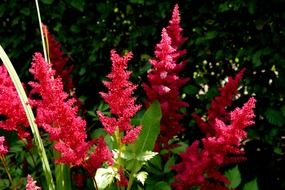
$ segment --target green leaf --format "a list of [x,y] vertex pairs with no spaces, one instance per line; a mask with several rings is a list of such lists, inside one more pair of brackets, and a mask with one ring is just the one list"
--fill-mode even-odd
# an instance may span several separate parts
[[254,67],[257,67],[261,65],[262,64],[261,59],[261,53],[262,52],[258,51],[254,54],[253,53],[252,60]]
[[0,182],[0,189],[8,189],[9,185],[10,184],[8,179],[1,179]]
[[157,152],[147,151],[140,153],[137,157],[136,159],[140,161],[147,161],[151,159],[158,154]]
[[176,147],[171,150],[172,152],[172,153],[176,154],[180,154],[181,152],[185,152],[185,151],[188,146],[189,145],[183,142],[179,142],[177,147]]
[[20,11],[23,15],[28,16],[30,15],[30,9],[27,7],[23,7],[25,8],[20,9]]
[[138,155],[143,152],[150,150],[150,151],[153,150],[157,137],[160,131],[160,120],[162,116],[159,102],[155,101],[148,109],[145,113],[142,119],[142,125],[143,127],[141,132],[137,140],[134,145],[134,149],[133,149],[137,154]]
[[85,3],[85,0],[71,0],[70,5],[76,9],[82,12],[83,12]]
[[94,138],[99,138],[101,136],[106,136],[107,134],[107,132],[102,128],[98,128],[96,129],[91,133],[91,137]]
[[234,189],[238,187],[240,185],[241,181],[241,177],[240,172],[238,166],[233,167],[235,168],[230,169],[225,172],[225,176],[229,179],[230,183],[228,186],[228,188],[234,188]]
[[244,185],[243,190],[258,190],[259,188],[258,187],[257,180],[255,177],[255,179],[249,182]]
[[45,4],[51,4],[55,1],[53,0],[41,0],[41,2],[43,2]]
[[[121,158],[127,160],[131,160],[135,159],[135,154],[133,152],[125,151],[123,152],[121,152]],[[114,158],[117,159],[118,157],[119,152],[116,148],[114,151],[113,149]]]
[[272,108],[268,108],[265,113],[265,116],[268,121],[268,122],[272,124],[280,127],[284,125],[285,124],[285,120],[282,114],[283,113],[278,110]]
[[150,163],[154,166],[159,169],[162,169],[162,161],[160,155],[155,156],[152,160],[151,158]]
[[188,85],[183,88],[183,92],[185,92],[187,94],[192,95],[196,95],[198,93],[199,89],[199,88],[193,85]]
[[63,164],[57,164],[55,167],[56,186],[57,189],[66,190],[72,189],[71,188],[71,184],[70,169],[69,167]]
[[116,175],[116,174],[112,167],[107,167],[109,168],[100,168],[96,171],[95,178],[97,185],[100,190],[103,189],[107,188],[107,186],[111,184],[113,181]]
[[138,4],[144,4],[144,0],[130,0],[131,3]]
[[218,34],[218,32],[216,31],[210,31],[206,33],[205,39],[210,40],[215,38]]
[[171,171],[171,165],[172,167],[175,163],[175,159],[173,156],[169,158],[166,163],[164,167],[164,171],[163,169],[164,173],[167,173]]
[[148,173],[144,171],[139,172],[136,176],[137,180],[139,181],[144,185],[145,180],[147,179]]
[[171,190],[171,188],[169,184],[163,181],[159,181],[161,182],[157,182],[155,185],[155,188],[153,189],[158,190]]

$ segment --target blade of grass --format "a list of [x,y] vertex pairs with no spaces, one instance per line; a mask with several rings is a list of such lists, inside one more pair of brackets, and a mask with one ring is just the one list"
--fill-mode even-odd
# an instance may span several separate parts
[[39,7],[38,0],[35,0],[37,11],[38,18],[40,30],[42,42],[44,57],[45,61],[48,62],[47,53],[45,42],[45,40],[43,30],[41,19],[41,16]]
[[18,94],[24,109],[30,125],[34,138],[37,149],[42,163],[43,171],[47,181],[48,189],[51,190],[55,190],[55,187],[49,164],[47,157],[42,140],[39,133],[38,128],[35,122],[35,118],[30,105],[28,103],[28,99],[21,82],[9,58],[4,50],[0,44],[0,56],[9,74]]

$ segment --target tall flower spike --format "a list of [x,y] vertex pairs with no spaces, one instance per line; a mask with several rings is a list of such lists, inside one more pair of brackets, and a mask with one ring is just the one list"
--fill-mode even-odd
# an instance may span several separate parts
[[10,131],[14,131],[17,133],[19,138],[25,138],[30,137],[30,135],[25,128],[29,128],[29,124],[25,113],[19,97],[17,92],[4,65],[0,65],[0,105],[1,103],[0,109],[0,113],[1,117],[0,122],[0,128],[4,130]]
[[[255,98],[250,98],[244,105],[242,108],[237,108],[233,111],[229,113],[223,108],[221,113],[215,112],[215,118],[213,123],[203,121],[202,124],[211,127],[212,133],[201,140],[203,145],[200,149],[196,140],[192,145],[187,148],[185,153],[181,153],[182,162],[174,166],[173,168],[177,173],[173,186],[177,189],[184,189],[196,186],[200,187],[200,189],[227,189],[223,184],[229,183],[228,179],[219,172],[219,168],[231,163],[236,163],[245,159],[243,150],[240,149],[241,141],[247,137],[247,133],[244,129],[254,123],[253,119],[255,116],[253,110],[255,106]],[[233,81],[230,77],[229,82],[221,91],[222,96],[215,97],[215,100],[220,101],[220,97],[227,96],[228,98],[224,100],[226,102],[221,102],[222,106],[230,105],[232,100],[228,99],[233,97],[233,93],[236,93],[237,86],[243,72],[242,70]],[[230,116],[228,120],[224,120],[224,115]],[[230,125],[226,125],[226,123],[230,122],[232,123]],[[213,108],[213,112],[217,110]]]
[[36,185],[36,180],[35,182],[31,175],[28,175],[27,178],[26,190],[40,190],[41,188]]
[[35,53],[30,71],[34,76],[34,77],[37,82],[30,82],[31,88],[32,86],[31,96],[35,95],[39,95],[41,99],[31,99],[30,102],[33,107],[36,108],[36,121],[38,125],[43,127],[49,134],[51,140],[55,142],[54,146],[55,150],[59,152],[60,156],[57,160],[57,162],[64,163],[70,165],[77,165],[81,164],[86,155],[86,153],[90,146],[86,141],[85,125],[85,121],[77,115],[77,107],[74,106],[75,98],[68,98],[68,94],[63,91],[63,85],[60,77],[55,77],[55,71],[52,69],[50,64],[46,63],[40,53]]
[[[180,24],[180,20],[181,20],[180,16],[179,7],[177,3],[174,8],[172,13],[172,17],[170,21],[169,20],[169,24],[166,29],[167,29],[167,32],[172,40],[171,46],[177,49],[188,39],[182,36],[182,34],[183,30]],[[185,51],[181,54],[185,54],[186,53]]]
[[179,111],[183,107],[189,106],[188,104],[180,99],[180,94],[179,89],[189,80],[186,78],[179,78],[176,68],[180,65],[176,63],[177,60],[174,56],[176,49],[171,46],[171,38],[169,37],[166,29],[162,29],[162,38],[159,44],[156,45],[155,54],[155,58],[150,60],[150,63],[154,66],[148,73],[148,84],[144,83],[143,86],[145,91],[147,95],[147,105],[156,100],[160,102],[162,110],[162,114],[161,125],[160,129],[161,132],[156,144],[156,150],[158,151],[162,149],[170,149],[169,140],[183,131],[183,127],[179,123],[183,116]]
[[[183,44],[188,38],[183,37],[182,33],[183,31],[183,30],[180,23],[180,16],[179,7],[177,3],[174,8],[172,13],[172,17],[170,21],[169,20],[169,25],[166,27],[167,31],[168,34],[171,39],[171,46],[176,49],[176,51],[173,56],[173,57],[177,62],[179,58],[187,53],[186,49],[180,49]],[[175,70],[177,71],[175,72],[180,72],[185,66],[187,61],[185,60],[183,60],[180,64],[176,66]]]
[[67,92],[72,92],[74,87],[73,84],[72,79],[71,79],[70,75],[73,69],[73,66],[69,66],[69,67],[66,66],[69,59],[64,53],[61,48],[61,44],[56,40],[54,36],[50,34],[46,25],[43,24],[43,29],[47,43],[50,61],[52,64],[52,68],[56,71],[55,75],[61,77],[63,82],[64,88]]
[[245,69],[240,70],[235,77],[236,78],[228,77],[228,81],[224,86],[224,87],[219,88],[220,96],[215,97],[212,101],[211,105],[207,112],[208,114],[208,122],[203,121],[200,116],[194,113],[193,115],[192,115],[201,129],[206,135],[207,136],[213,136],[215,132],[215,119],[219,119],[227,123],[230,119],[228,112],[226,110],[227,107],[231,106],[233,97],[237,92],[239,82],[242,78],[243,75],[245,71]]
[[126,70],[128,61],[133,57],[131,52],[122,57],[117,54],[115,50],[111,50],[112,72],[106,76],[111,81],[103,81],[104,85],[107,87],[108,91],[107,93],[100,93],[104,100],[110,107],[110,112],[115,117],[109,117],[98,111],[99,118],[104,127],[105,131],[112,136],[117,129],[121,132],[125,132],[125,136],[122,139],[122,143],[133,143],[137,138],[142,128],[139,126],[135,128],[131,125],[131,119],[141,107],[140,105],[135,105],[135,98],[131,96],[133,92],[137,87],[129,81],[129,79],[131,72]]

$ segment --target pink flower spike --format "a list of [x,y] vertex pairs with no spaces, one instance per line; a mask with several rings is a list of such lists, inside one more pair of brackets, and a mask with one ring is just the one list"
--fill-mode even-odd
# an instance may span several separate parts
[[180,25],[180,20],[181,20],[180,16],[179,7],[177,3],[174,8],[172,13],[172,17],[170,21],[169,20],[169,24],[166,29],[169,35],[172,40],[172,47],[176,48],[177,49],[188,39],[184,37],[181,34],[183,30],[181,26]]
[[137,127],[132,129],[128,131],[127,131],[126,135],[122,138],[122,143],[125,144],[129,144],[134,143],[141,131],[142,127],[143,126],[139,126]]
[[130,82],[129,79],[131,72],[127,70],[127,64],[132,56],[131,51],[122,57],[117,54],[115,50],[111,50],[111,54],[112,68],[111,73],[107,75],[108,81],[104,81],[103,84],[107,87],[108,91],[107,93],[101,92],[100,94],[108,105],[110,106],[111,117],[106,116],[102,113],[97,111],[99,119],[104,127],[105,131],[111,135],[113,135],[118,128],[120,132],[123,132],[122,143],[131,143],[135,141],[142,127],[133,128],[131,124],[131,119],[136,113],[140,109],[141,105],[135,105],[135,99],[132,95],[137,86]]
[[54,143],[55,150],[59,152],[60,156],[56,162],[59,163],[64,163],[71,166],[80,165],[84,159],[89,148],[89,145],[86,141],[87,136],[85,130],[86,122],[80,117],[77,114],[78,109],[74,104],[74,98],[69,98],[68,94],[64,92],[61,78],[55,76],[55,71],[52,69],[50,64],[47,64],[40,53],[35,53],[30,71],[34,76],[36,82],[30,82],[32,89],[31,95],[35,94],[41,97],[41,99],[31,99],[30,103],[36,110],[36,121],[39,126],[44,128],[49,134],[51,139]]
[[[157,140],[156,145],[156,151],[163,149],[169,150],[173,147],[169,143],[174,136],[182,133],[183,129],[182,125],[178,122],[183,118],[183,114],[180,112],[181,108],[188,106],[188,103],[181,101],[180,88],[190,79],[180,77],[179,73],[184,66],[180,65],[186,63],[184,62],[179,65],[178,60],[182,55],[181,51],[176,50],[181,44],[174,44],[176,43],[182,43],[181,35],[180,20],[178,6],[176,6],[173,14],[173,18],[170,24],[167,28],[163,28],[161,35],[161,41],[156,45],[155,50],[155,58],[151,59],[150,62],[153,67],[148,73],[148,83],[144,83],[143,87],[146,93],[147,97],[146,105],[150,105],[154,100],[158,100],[160,103],[162,111],[162,116],[160,129],[161,133]],[[167,32],[172,32],[171,35]],[[173,44],[173,40],[175,43]]]
[[38,181],[34,181],[34,180],[31,175],[28,175],[27,178],[26,190],[41,190],[41,188],[36,185],[36,182]]
[[0,155],[3,156],[7,154],[8,150],[7,146],[5,144],[5,137],[4,136],[0,136]]

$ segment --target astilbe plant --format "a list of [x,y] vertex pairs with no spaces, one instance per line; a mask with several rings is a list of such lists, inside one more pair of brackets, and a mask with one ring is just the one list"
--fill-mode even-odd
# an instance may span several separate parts
[[118,186],[128,186],[128,181],[124,173],[124,169],[121,160],[122,155],[123,151],[125,145],[134,143],[138,137],[139,134],[143,126],[138,126],[134,127],[131,123],[132,118],[141,107],[141,105],[136,105],[135,102],[136,98],[132,97],[133,92],[136,88],[136,85],[132,84],[129,80],[131,73],[130,71],[127,71],[127,66],[128,62],[132,57],[132,52],[128,53],[122,57],[117,54],[115,50],[111,50],[112,72],[106,76],[111,81],[104,81],[104,85],[107,87],[108,91],[107,93],[102,92],[100,93],[102,97],[109,106],[110,110],[111,116],[105,116],[102,112],[98,111],[98,115],[101,122],[106,132],[114,137],[115,141],[118,145],[118,157],[116,161],[116,165],[119,176],[119,179],[117,183]]
[[141,126],[133,127],[131,124],[131,119],[136,113],[140,108],[141,106],[135,104],[135,98],[131,96],[136,87],[137,86],[133,84],[128,80],[130,76],[131,72],[126,70],[128,61],[133,57],[131,52],[127,53],[125,56],[121,57],[117,54],[115,50],[111,50],[112,69],[111,73],[107,77],[112,81],[104,81],[104,85],[108,88],[108,93],[101,92],[100,94],[110,107],[110,111],[113,117],[105,116],[100,110],[98,113],[100,120],[102,123],[106,132],[111,135],[115,135],[115,132],[124,134],[118,139],[118,143],[128,144],[132,143],[136,140],[141,129]]
[[206,136],[210,136],[215,135],[215,119],[219,119],[225,122],[228,122],[230,118],[228,113],[226,109],[227,108],[231,106],[233,98],[236,94],[238,90],[238,85],[245,71],[245,69],[240,70],[235,77],[236,78],[228,77],[228,81],[225,85],[225,86],[219,89],[220,95],[221,96],[216,96],[211,103],[211,105],[207,112],[207,122],[206,122],[197,114],[196,113],[192,114],[193,117],[196,121],[201,130],[203,131]]
[[[85,168],[93,180],[96,189],[109,186],[115,178],[118,189],[131,189],[135,176],[143,185],[148,174],[141,170],[147,161],[156,155],[152,150],[156,136],[151,137],[153,143],[146,148],[146,140],[142,142],[144,146],[142,151],[136,150],[140,145],[139,135],[143,129],[142,126],[134,126],[131,121],[141,107],[133,96],[134,90],[138,87],[129,81],[131,72],[127,70],[128,63],[133,56],[131,52],[127,53],[123,56],[118,55],[115,50],[111,50],[111,56],[112,68],[107,80],[103,82],[108,91],[99,93],[109,106],[111,114],[105,114],[99,111],[97,113],[106,133],[112,137],[113,152],[110,151],[103,136],[89,141],[86,131],[86,123],[78,114],[78,109],[73,91],[74,87],[69,76],[72,66],[65,69],[68,59],[61,50],[61,46],[44,26],[48,46],[50,62],[44,60],[40,53],[35,53],[30,71],[34,76],[35,81],[29,82],[31,88],[29,104],[33,107],[36,114],[36,123],[47,132],[54,148],[60,154],[56,158],[56,164],[62,163],[71,167],[75,166]],[[194,141],[184,152],[180,153],[181,161],[171,168],[176,172],[175,180],[172,185],[175,189],[182,190],[197,187],[203,190],[215,189],[220,190],[227,189],[226,185],[230,182],[220,171],[221,167],[231,163],[235,163],[244,159],[244,153],[241,149],[241,143],[247,136],[245,128],[253,124],[255,99],[251,97],[241,108],[237,108],[230,112],[228,110],[232,103],[233,96],[237,93],[238,84],[245,70],[241,70],[235,78],[229,78],[225,86],[219,89],[220,96],[215,97],[208,110],[206,120],[202,119],[198,114],[192,114],[197,124],[205,134],[204,139]],[[148,81],[142,84],[147,96],[146,101],[146,107],[158,100],[162,110],[162,118],[160,122],[160,133],[156,142],[156,151],[172,149],[177,144],[170,142],[183,133],[184,129],[181,123],[184,114],[180,112],[182,108],[188,107],[188,103],[183,101],[180,94],[181,87],[190,79],[179,76],[186,63],[183,57],[186,53],[185,49],[180,48],[187,39],[182,36],[183,29],[180,25],[180,19],[179,6],[175,5],[169,25],[161,31],[161,40],[155,47],[155,57],[150,60],[152,67],[147,75]],[[0,115],[3,117],[0,122],[0,128],[9,131],[16,131],[20,138],[28,138],[29,134],[26,129],[29,125],[17,93],[4,67],[0,65]],[[29,174],[26,187],[27,190],[40,189]],[[5,138],[0,135],[0,154],[2,159],[7,152],[7,147],[4,143]],[[151,112],[160,112],[157,108],[147,113],[140,123],[146,124],[145,119],[150,118],[149,114],[160,115],[156,125],[159,130],[159,121],[161,114]],[[108,184],[103,181],[112,176]],[[149,130],[145,137],[152,136]],[[150,122],[149,129],[155,126]],[[102,181],[96,181],[96,176]],[[98,174],[99,168],[102,175]],[[102,178],[108,174],[108,178]],[[111,167],[106,168],[106,164]]]
[[[92,141],[87,141],[87,135],[85,129],[86,122],[80,117],[77,114],[78,108],[74,106],[75,98],[69,98],[68,94],[63,91],[63,86],[61,78],[55,76],[55,71],[52,69],[50,64],[46,63],[40,53],[36,53],[34,56],[32,66],[30,71],[38,82],[30,82],[31,88],[32,86],[31,96],[35,95],[39,95],[40,99],[31,99],[30,102],[33,107],[36,108],[36,122],[48,132],[51,141],[53,141],[55,150],[59,152],[60,156],[57,160],[58,163],[63,163],[72,166],[76,166],[83,165],[89,172],[98,169],[93,167],[99,167],[93,163],[91,165],[90,161],[96,161],[101,163],[105,161],[109,161],[109,153],[105,143],[100,140],[96,143],[96,139]],[[89,150],[97,143],[99,144],[90,155]],[[103,152],[99,155],[105,155],[100,157],[95,157],[99,152]]]
[[233,96],[237,92],[238,82],[242,76],[244,70],[240,71],[235,78],[236,79],[229,78],[229,82],[221,89],[220,88],[221,96],[215,97],[208,111],[208,123],[199,119],[196,114],[196,118],[200,127],[206,132],[206,137],[202,138],[201,143],[197,140],[190,145],[185,152],[180,154],[182,161],[174,166],[173,168],[177,173],[173,186],[177,189],[181,190],[197,186],[203,190],[212,189],[216,189],[220,190],[227,189],[224,185],[229,183],[228,179],[220,173],[219,168],[228,164],[238,162],[245,159],[243,156],[244,152],[240,149],[241,141],[246,139],[247,135],[245,128],[255,123],[253,120],[255,116],[253,112],[255,105],[255,99],[251,98],[246,102],[242,108],[237,108],[231,112],[226,112],[226,107],[231,104]]
[[34,76],[34,77],[37,82],[29,82],[30,86],[32,87],[31,96],[39,95],[40,99],[31,99],[30,102],[33,107],[36,108],[36,123],[47,131],[50,136],[51,141],[55,142],[54,146],[57,151],[61,153],[60,158],[56,161],[71,165],[80,165],[82,162],[89,147],[89,145],[86,141],[85,125],[86,125],[85,121],[78,116],[77,115],[77,107],[73,106],[75,100],[72,98],[68,98],[68,94],[63,91],[63,85],[60,77],[55,77],[55,71],[51,69],[51,65],[46,62],[45,61],[40,53],[35,53],[30,71]]
[[178,49],[186,39],[181,34],[183,30],[180,25],[179,5],[175,5],[173,12],[172,18],[169,22],[168,26],[162,30],[161,39],[160,43],[157,44],[155,50],[155,58],[151,59],[150,62],[153,67],[148,73],[148,83],[143,84],[147,97],[147,105],[156,100],[160,102],[163,115],[161,122],[160,134],[157,140],[156,146],[156,150],[169,149],[173,146],[168,143],[175,135],[180,135],[183,131],[183,127],[180,123],[180,121],[183,117],[183,113],[180,113],[180,109],[188,106],[188,103],[181,100],[180,93],[181,87],[190,79],[179,76],[179,73],[184,66],[186,62],[184,61],[180,63],[179,60],[187,51]]
[[25,113],[21,103],[17,92],[12,82],[4,65],[0,65],[0,104],[1,102],[0,111],[1,118],[0,121],[0,129],[2,129],[8,131],[13,131],[17,133],[18,137],[22,139],[25,138],[29,138],[30,136],[29,132],[28,131],[29,124]]

